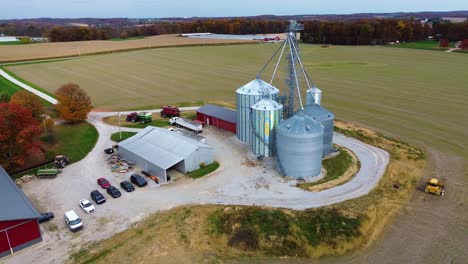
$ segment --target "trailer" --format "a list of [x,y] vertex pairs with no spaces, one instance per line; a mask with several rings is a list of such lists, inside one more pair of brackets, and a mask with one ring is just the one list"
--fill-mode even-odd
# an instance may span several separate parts
[[53,178],[57,176],[61,171],[60,170],[56,168],[51,168],[53,169],[41,169],[36,172],[36,176],[40,178]]
[[174,125],[177,127],[182,127],[187,129],[195,133],[201,133],[203,130],[203,128],[201,124],[197,122],[182,118],[178,117],[174,117],[169,120],[169,124]]

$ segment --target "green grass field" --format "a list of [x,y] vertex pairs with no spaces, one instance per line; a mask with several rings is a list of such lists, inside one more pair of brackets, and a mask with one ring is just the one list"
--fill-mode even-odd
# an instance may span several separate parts
[[[466,58],[464,54],[449,53],[410,49],[391,49],[383,47],[354,47],[336,46],[326,49],[316,45],[302,45],[303,61],[317,84],[323,91],[323,105],[336,113],[337,119],[343,119],[370,126],[405,140],[423,145],[436,146],[440,149],[468,155],[466,150],[468,98],[466,67]],[[235,89],[255,78],[257,72],[278,46],[274,45],[236,45],[229,46],[164,48],[84,57],[70,60],[46,63],[12,66],[6,68],[21,77],[51,92],[64,83],[75,82],[88,92],[97,108],[116,109],[126,109],[144,106],[156,106],[184,101],[218,101],[235,102]],[[284,81],[280,79],[274,83],[283,90]],[[284,72],[284,65],[279,68]]]
[[5,77],[0,76],[0,94],[5,93],[11,96],[12,95],[19,90],[22,89],[22,88],[4,78]]
[[[445,49],[440,49],[439,46],[439,42],[434,40],[426,40],[422,41],[414,42],[402,43],[393,45],[389,45],[386,47],[406,48],[414,49],[433,50],[447,50],[444,48]],[[454,43],[450,42],[448,47],[453,48],[454,47]]]

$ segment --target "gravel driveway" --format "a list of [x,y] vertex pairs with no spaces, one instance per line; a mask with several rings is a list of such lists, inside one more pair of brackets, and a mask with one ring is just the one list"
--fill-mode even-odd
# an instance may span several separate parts
[[[102,117],[116,115],[115,113],[92,112],[88,120],[99,130],[99,139],[94,149],[82,161],[68,166],[56,179],[42,179],[25,184],[22,189],[41,209],[53,211],[57,217],[51,222],[58,226],[58,230],[54,231],[42,230],[44,241],[20,252],[15,255],[1,259],[1,263],[62,263],[71,251],[75,250],[85,243],[106,238],[127,228],[132,224],[155,212],[187,204],[219,204],[260,205],[298,209],[314,208],[332,204],[365,195],[375,187],[384,173],[389,160],[389,154],[385,151],[335,133],[334,142],[352,150],[360,159],[361,169],[352,180],[340,186],[320,192],[312,193],[291,186],[281,178],[273,168],[274,160],[266,159],[256,166],[247,163],[248,148],[237,140],[233,134],[208,127],[204,132],[208,144],[215,147],[215,156],[222,166],[210,176],[195,180],[183,178],[164,186],[159,186],[153,183],[144,188],[137,188],[135,192],[129,193],[122,191],[122,197],[114,199],[105,193],[107,200],[105,204],[96,206],[96,213],[86,215],[78,206],[79,199],[88,198],[91,191],[100,188],[96,183],[96,178],[105,177],[114,185],[118,186],[122,180],[128,178],[131,173],[125,175],[112,172],[106,162],[106,155],[103,150],[115,144],[109,139],[111,134],[118,131],[118,127],[107,125],[101,121]],[[85,229],[77,233],[70,233],[63,220],[63,212],[74,209],[82,217]],[[138,131],[138,129],[121,128],[125,131]],[[196,106],[182,110],[197,110]]]

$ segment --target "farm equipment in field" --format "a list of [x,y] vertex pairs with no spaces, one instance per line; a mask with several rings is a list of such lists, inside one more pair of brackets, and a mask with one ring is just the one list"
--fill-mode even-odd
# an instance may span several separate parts
[[152,114],[148,112],[142,112],[136,113],[138,112],[134,112],[129,114],[126,116],[126,121],[129,122],[135,123],[137,122],[141,122],[141,124],[143,124],[148,123],[152,121]]
[[182,127],[187,129],[197,134],[197,133],[201,133],[203,131],[203,127],[200,123],[186,119],[178,117],[174,117],[169,120],[169,124],[174,125],[177,127]]
[[56,168],[51,168],[53,169],[40,169],[36,172],[36,176],[40,178],[51,178],[55,177],[61,172],[60,170]]
[[443,196],[445,191],[444,190],[445,186],[442,182],[435,178],[432,178],[426,183],[425,192],[439,196]]
[[71,162],[70,158],[65,155],[59,155],[55,157],[54,163],[55,167],[60,169],[64,168],[71,163]]
[[175,106],[163,106],[161,111],[160,113],[163,118],[169,117],[170,118],[175,117],[179,117],[180,115],[180,110]]

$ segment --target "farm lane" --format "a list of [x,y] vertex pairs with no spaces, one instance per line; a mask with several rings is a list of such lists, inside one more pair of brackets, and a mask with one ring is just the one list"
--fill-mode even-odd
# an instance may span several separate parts
[[28,85],[18,80],[7,73],[1,69],[0,70],[0,75],[11,82],[34,94],[47,101],[54,105],[58,103],[58,101],[52,97]]

